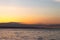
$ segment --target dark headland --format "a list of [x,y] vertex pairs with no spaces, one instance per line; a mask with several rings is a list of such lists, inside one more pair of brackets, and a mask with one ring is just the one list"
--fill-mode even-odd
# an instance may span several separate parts
[[15,22],[11,22],[7,23],[0,23],[0,28],[19,28],[23,29],[21,28],[26,29],[40,29],[53,28],[60,28],[60,24],[51,24],[47,25],[43,24],[23,24]]

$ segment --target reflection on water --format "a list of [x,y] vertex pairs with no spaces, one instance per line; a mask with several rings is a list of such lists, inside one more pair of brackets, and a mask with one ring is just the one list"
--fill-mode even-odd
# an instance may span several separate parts
[[60,30],[52,29],[54,30],[48,29],[50,30],[46,29],[0,29],[0,40],[60,40]]

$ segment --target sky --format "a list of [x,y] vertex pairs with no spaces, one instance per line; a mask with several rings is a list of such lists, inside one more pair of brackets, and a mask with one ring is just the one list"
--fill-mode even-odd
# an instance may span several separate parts
[[9,22],[19,22],[27,24],[38,24],[36,23],[43,24],[60,24],[60,0],[0,0],[0,23]]

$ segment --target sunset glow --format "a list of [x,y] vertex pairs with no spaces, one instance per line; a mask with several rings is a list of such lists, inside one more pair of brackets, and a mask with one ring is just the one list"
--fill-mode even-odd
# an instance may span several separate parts
[[59,0],[42,0],[44,1],[40,0],[0,0],[0,23],[9,22],[20,22],[18,23],[22,22],[20,23],[30,24],[34,24],[38,23],[43,24],[60,24],[60,2],[54,2]]

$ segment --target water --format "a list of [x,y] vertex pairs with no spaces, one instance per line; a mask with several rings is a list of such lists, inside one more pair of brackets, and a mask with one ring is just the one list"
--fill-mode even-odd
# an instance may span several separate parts
[[0,40],[60,40],[60,30],[56,29],[0,29]]

